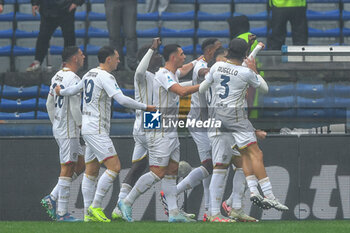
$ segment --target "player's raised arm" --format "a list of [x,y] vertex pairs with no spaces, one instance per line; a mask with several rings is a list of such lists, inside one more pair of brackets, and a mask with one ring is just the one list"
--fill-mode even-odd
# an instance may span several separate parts
[[158,38],[154,38],[152,42],[152,46],[150,48],[141,60],[135,72],[135,78],[138,82],[145,78],[145,74],[149,66],[152,56],[153,55],[155,50],[157,50],[159,46],[161,43],[159,36]]
[[[258,43],[258,44],[250,54],[248,57],[249,59],[254,58],[255,58],[258,53],[261,49],[264,49],[265,45],[261,42]],[[247,67],[247,65],[245,61],[242,63],[242,67],[243,66]]]
[[247,67],[251,69],[255,74],[257,78],[257,81],[255,77],[251,78],[248,80],[249,84],[253,86],[254,88],[258,88],[261,93],[264,94],[268,92],[268,86],[266,82],[258,73],[256,68],[255,59],[253,58],[249,58],[245,60],[245,62],[247,65]]
[[58,96],[70,96],[75,95],[82,91],[83,87],[83,80],[80,80],[76,85],[70,86],[64,89],[60,89],[62,88],[58,85],[55,87],[55,91]]

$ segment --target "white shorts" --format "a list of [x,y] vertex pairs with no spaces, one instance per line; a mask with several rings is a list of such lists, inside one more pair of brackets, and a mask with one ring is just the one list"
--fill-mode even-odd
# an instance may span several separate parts
[[170,159],[176,162],[179,162],[180,158],[180,144],[178,138],[179,137],[162,137],[161,134],[156,134],[155,137],[152,133],[146,135],[148,148],[149,150],[149,165],[151,166],[164,167],[168,166],[169,162]]
[[210,140],[212,145],[213,165],[229,165],[231,162],[233,155],[232,144],[233,146],[234,139],[231,133],[222,133],[215,136],[210,137]]
[[77,162],[78,158],[78,155],[82,155],[83,154],[81,146],[78,138],[56,138],[56,141],[59,147],[59,151],[60,163],[63,164],[68,164],[73,162]]
[[134,149],[132,157],[132,163],[137,162],[143,159],[144,158],[148,155],[148,149],[146,137],[145,135],[134,135],[134,139],[135,143]]
[[239,149],[240,150],[245,148],[252,144],[256,143],[257,141],[255,131],[250,132],[246,131],[242,132],[233,132],[232,135],[234,139],[233,147],[234,145],[234,147]]
[[83,138],[86,144],[85,161],[85,163],[88,163],[95,159],[95,158],[101,163],[110,158],[117,155],[114,145],[112,141],[108,135],[101,135],[97,134],[99,135],[83,135]]

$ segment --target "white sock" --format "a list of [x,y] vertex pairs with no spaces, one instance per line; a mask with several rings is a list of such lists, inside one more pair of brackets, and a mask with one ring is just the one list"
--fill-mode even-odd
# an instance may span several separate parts
[[247,176],[246,179],[248,187],[251,193],[256,194],[260,194],[258,188],[258,180],[256,176],[254,175],[249,175],[251,176]]
[[209,176],[209,174],[207,170],[202,166],[201,166],[192,170],[177,186],[177,194],[179,194],[185,191],[186,190],[191,189],[195,187],[205,178]]
[[209,177],[204,178],[202,184],[203,182],[203,190],[204,206],[206,211],[209,212],[210,206],[210,193],[209,188],[211,179],[211,175],[207,176]]
[[177,199],[177,195],[176,190],[177,192],[176,182],[177,176],[175,175],[165,175],[163,179],[162,180],[162,184],[161,186],[163,191],[165,195],[168,206],[169,214],[173,214],[178,212]]
[[122,183],[121,186],[120,192],[118,196],[118,203],[121,200],[125,199],[125,197],[129,194],[132,189],[132,185],[131,187],[130,185],[126,183]]
[[102,175],[98,181],[95,196],[92,205],[93,208],[101,208],[103,199],[109,190],[118,174],[118,173],[115,172],[111,170],[107,169]]
[[160,179],[156,174],[151,171],[141,176],[138,180],[135,185],[130,192],[125,198],[124,200],[126,204],[130,205],[134,205],[133,204],[138,197],[149,189],[156,183],[159,181],[160,181]]
[[226,174],[227,174],[227,169],[214,169],[213,172],[212,178],[210,184],[209,191],[210,189],[210,197],[211,201],[210,204],[211,212],[211,216],[215,215],[220,214],[220,208],[224,191]]
[[84,215],[87,215],[87,210],[92,203],[95,194],[96,188],[96,183],[97,177],[84,174],[82,182],[82,193],[84,201]]
[[234,177],[233,178],[233,182],[232,193],[231,195],[232,197],[230,206],[235,209],[241,209],[242,207],[242,201],[244,194],[246,185],[246,181],[245,176],[243,172],[242,168],[236,168]]
[[59,187],[58,182],[50,194],[51,197],[55,202],[58,198],[59,192]]
[[275,197],[272,191],[272,186],[270,182],[269,177],[266,177],[258,181],[261,188],[265,197],[266,197],[273,200],[275,199]]
[[70,195],[70,186],[72,182],[72,178],[68,177],[59,177],[58,185],[59,187],[59,191],[57,207],[57,214],[61,216],[65,215],[68,211],[68,203]]

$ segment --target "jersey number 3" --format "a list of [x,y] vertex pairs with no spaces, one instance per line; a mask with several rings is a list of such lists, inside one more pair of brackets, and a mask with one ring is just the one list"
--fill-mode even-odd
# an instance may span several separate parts
[[84,98],[86,103],[87,103],[91,102],[92,98],[93,88],[94,90],[94,84],[93,80],[89,79],[91,80],[85,80],[85,98]]
[[220,84],[225,88],[225,93],[223,94],[219,94],[219,97],[222,99],[228,98],[227,97],[229,93],[229,87],[227,83],[230,81],[230,77],[225,75],[221,75],[221,78],[222,80]]

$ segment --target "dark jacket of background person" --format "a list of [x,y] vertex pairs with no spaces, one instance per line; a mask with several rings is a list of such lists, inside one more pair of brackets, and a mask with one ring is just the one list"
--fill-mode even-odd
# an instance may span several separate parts
[[40,15],[54,17],[70,14],[74,14],[75,11],[73,11],[69,12],[69,8],[73,3],[77,5],[78,6],[82,5],[84,2],[84,0],[31,0],[32,5],[36,5],[40,6],[39,11]]

